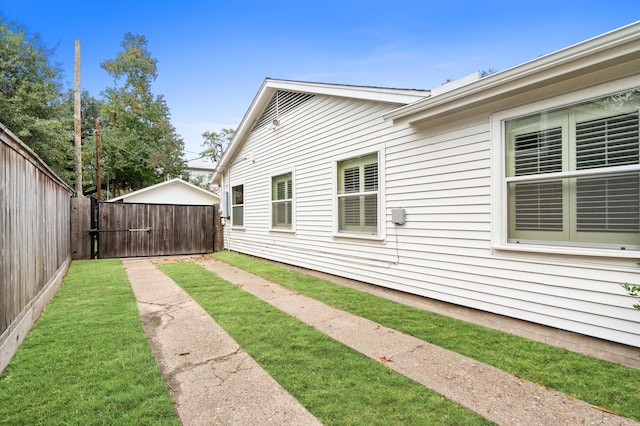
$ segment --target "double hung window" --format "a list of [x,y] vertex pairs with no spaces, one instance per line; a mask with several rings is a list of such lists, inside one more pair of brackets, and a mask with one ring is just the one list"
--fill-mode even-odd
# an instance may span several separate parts
[[232,226],[237,227],[244,227],[244,185],[238,185],[232,187],[232,200],[231,205],[232,211]]
[[293,186],[292,173],[288,173],[281,175],[272,177],[271,187],[272,186],[271,208],[272,214],[271,225],[273,229],[284,229],[291,230],[293,222]]
[[543,112],[505,122],[506,145],[506,180],[508,195],[508,242],[556,244],[590,247],[640,249],[640,152],[639,127],[640,89],[624,92],[565,108]]
[[337,163],[338,181],[337,201],[338,205],[338,233],[356,233],[374,235],[378,234],[379,210],[379,189],[378,166],[378,153],[341,161]]

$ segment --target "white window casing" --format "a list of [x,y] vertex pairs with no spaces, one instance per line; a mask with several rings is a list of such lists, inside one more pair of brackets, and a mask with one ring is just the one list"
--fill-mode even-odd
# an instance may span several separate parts
[[492,116],[491,134],[492,142],[492,247],[496,250],[508,250],[615,257],[638,257],[640,248],[640,80],[635,77],[497,113]]
[[294,170],[289,172],[279,173],[270,177],[271,200],[270,207],[270,230],[282,232],[295,232],[295,191]]
[[380,146],[376,148],[353,153],[347,157],[336,159],[334,163],[334,237],[338,237],[381,240],[385,238],[384,227],[385,217],[383,213],[384,199],[384,146]]
[[233,185],[231,188],[231,222],[232,228],[245,229],[245,198],[244,183],[241,184]]

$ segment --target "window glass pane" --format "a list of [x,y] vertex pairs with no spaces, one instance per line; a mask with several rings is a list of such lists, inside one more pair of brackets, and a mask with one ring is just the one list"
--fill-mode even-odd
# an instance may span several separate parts
[[518,176],[562,171],[562,131],[560,127],[546,130],[522,134],[515,136],[515,175]]
[[272,200],[283,200],[292,198],[292,173],[287,174],[273,177],[272,180]]
[[235,226],[243,226],[243,207],[241,204],[240,206],[236,206],[232,207],[232,225]]
[[292,173],[272,177],[272,213],[271,224],[272,228],[279,228],[292,229]]
[[514,184],[511,190],[515,192],[515,230],[563,231],[563,190],[561,181],[551,181]]
[[244,218],[243,210],[244,198],[244,185],[240,185],[232,187],[232,226],[244,226],[243,220]]
[[595,120],[576,123],[576,158],[578,170],[609,166],[632,164],[639,164],[639,135],[638,112],[631,113],[602,118]]
[[292,218],[292,201],[285,201],[283,202],[277,202],[273,204],[272,213],[272,226],[280,228],[291,228]]
[[346,160],[338,163],[338,221],[339,231],[358,232],[373,234],[378,233],[378,217],[379,213],[378,198],[378,155],[374,153],[366,156]]
[[378,187],[378,163],[372,163],[370,164],[364,164],[364,175],[365,179],[364,186],[364,191],[377,191]]
[[576,189],[577,197],[577,231],[583,231],[637,233],[640,229],[640,182],[638,173],[615,176],[593,177],[577,179]]
[[378,218],[377,195],[375,194],[364,196],[364,223],[365,227],[377,227],[377,220]]
[[[640,89],[634,89],[580,104],[511,120],[505,122],[506,150],[506,178],[513,180],[507,184],[508,196],[508,236],[510,241],[547,242],[574,245],[640,249],[640,172]],[[611,174],[611,167],[627,166],[627,170]],[[554,180],[542,179],[546,173],[555,173]],[[637,166],[632,171],[628,166]]]
[[234,205],[243,204],[243,185],[238,185],[240,186],[233,187],[233,203]]
[[352,167],[350,168],[345,168],[343,173],[344,175],[344,186],[343,193],[354,193],[360,191],[360,167]]

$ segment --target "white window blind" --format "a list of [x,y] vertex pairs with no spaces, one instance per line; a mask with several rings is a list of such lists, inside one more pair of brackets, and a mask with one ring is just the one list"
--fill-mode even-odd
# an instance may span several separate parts
[[574,106],[507,121],[505,125],[507,140],[507,186],[508,194],[509,242],[546,243],[640,249],[640,134],[639,130],[640,90],[632,90]]
[[272,180],[272,228],[292,229],[292,200],[293,198],[292,173],[282,175],[273,177]]
[[379,210],[378,201],[379,197],[378,190],[379,183],[378,168],[378,154],[371,154],[366,156],[342,161],[338,165],[338,212],[339,232],[349,232],[373,234],[377,234]]

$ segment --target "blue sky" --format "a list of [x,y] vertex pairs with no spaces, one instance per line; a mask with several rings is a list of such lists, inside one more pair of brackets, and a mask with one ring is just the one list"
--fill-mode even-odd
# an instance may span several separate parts
[[113,82],[99,64],[115,57],[126,32],[143,35],[148,39],[148,50],[158,61],[158,77],[152,87],[153,93],[164,95],[171,112],[173,125],[185,141],[187,160],[198,156],[204,131],[218,131],[224,127],[237,127],[264,79],[273,78],[319,82],[404,88],[429,89],[476,71],[491,69],[500,71],[631,23],[640,19],[639,0],[581,1],[413,1],[346,0],[261,2],[257,1],[209,0],[155,1],[141,0],[0,0],[0,15],[23,25],[31,32],[37,32],[48,47],[55,49],[54,61],[61,64],[65,72],[64,83],[73,88],[74,39],[80,39],[82,64],[81,85],[95,97]]

